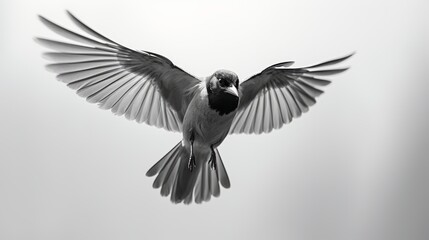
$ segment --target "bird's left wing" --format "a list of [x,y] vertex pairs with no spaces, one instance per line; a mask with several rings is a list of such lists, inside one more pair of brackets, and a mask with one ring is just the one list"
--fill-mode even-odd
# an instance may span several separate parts
[[292,119],[298,117],[304,112],[308,111],[308,108],[316,103],[316,98],[324,92],[316,87],[328,85],[331,81],[321,79],[317,76],[333,75],[347,70],[347,68],[329,69],[321,69],[321,68],[339,63],[354,55],[350,55],[311,66],[302,68],[289,68],[294,62],[285,62],[276,64],[269,67],[240,84],[241,97],[238,110],[231,126],[229,133],[245,133],[249,134],[253,133],[258,134],[265,132],[266,133],[279,128],[283,125],[292,121]]
[[78,19],[69,12],[67,12],[74,23],[91,37],[84,36],[60,26],[39,15],[39,17],[43,24],[56,33],[80,44],[56,41],[38,37],[35,41],[55,51],[43,54],[55,63],[47,65],[48,69],[58,73],[57,78],[71,88],[76,90],[79,95],[94,103],[99,103],[100,107],[107,109],[118,115],[125,115],[128,119],[146,123],[150,125],[160,127],[172,131],[181,131],[183,118],[189,103],[193,96],[200,81],[176,66],[168,59],[158,54],[145,51],[132,50],[117,43],[96,32]]

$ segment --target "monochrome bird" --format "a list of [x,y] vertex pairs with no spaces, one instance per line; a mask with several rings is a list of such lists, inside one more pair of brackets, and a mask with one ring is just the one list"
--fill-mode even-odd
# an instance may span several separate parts
[[314,99],[324,92],[318,88],[327,85],[331,82],[318,76],[338,74],[348,68],[322,69],[325,67],[340,63],[349,58],[353,54],[307,67],[291,68],[292,62],[284,62],[272,65],[240,84],[237,74],[227,70],[219,70],[207,77],[196,78],[173,64],[168,58],[155,53],[143,50],[132,50],[100,34],[89,27],[69,12],[67,12],[72,21],[83,33],[76,33],[39,16],[42,23],[59,35],[75,42],[69,43],[42,38],[34,39],[39,43],[53,50],[43,55],[56,63],[47,65],[48,69],[58,73],[57,78],[92,103],[98,103],[101,108],[110,110],[117,115],[124,115],[128,119],[173,131],[182,132],[183,137],[176,146],[147,171],[147,176],[156,176],[152,187],[161,189],[161,196],[171,195],[171,202],[188,204],[194,201],[200,203],[220,194],[220,184],[225,188],[230,188],[230,181],[217,148],[228,134],[240,133],[253,134],[267,133],[280,127],[298,117],[317,101]]

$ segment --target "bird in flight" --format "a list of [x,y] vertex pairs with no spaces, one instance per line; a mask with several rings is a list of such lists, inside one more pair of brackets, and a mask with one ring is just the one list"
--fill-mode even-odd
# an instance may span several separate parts
[[39,15],[42,23],[55,33],[72,41],[72,43],[41,38],[34,38],[38,43],[52,50],[43,55],[54,63],[47,64],[47,69],[57,73],[57,79],[62,82],[92,103],[98,103],[101,108],[110,110],[117,115],[124,115],[127,119],[181,133],[184,138],[146,172],[147,177],[157,175],[153,183],[153,188],[159,188],[162,196],[170,196],[172,202],[190,204],[193,200],[197,203],[210,200],[211,196],[219,197],[221,184],[224,188],[230,188],[230,180],[217,148],[229,134],[255,134],[268,133],[283,126],[298,117],[316,103],[316,98],[324,92],[318,88],[328,85],[330,81],[319,77],[341,73],[348,68],[325,68],[344,61],[354,54],[306,67],[296,68],[291,66],[293,62],[282,62],[270,66],[241,83],[234,72],[227,70],[219,70],[206,77],[197,78],[173,64],[169,59],[161,55],[144,50],[132,50],[98,33],[67,11],[69,17],[82,33],[73,32]]

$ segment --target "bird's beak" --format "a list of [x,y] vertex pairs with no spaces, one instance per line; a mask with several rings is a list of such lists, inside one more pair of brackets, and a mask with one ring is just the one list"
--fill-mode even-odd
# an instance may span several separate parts
[[236,88],[234,87],[236,86],[232,86],[227,88],[226,87],[225,91],[230,94],[238,97],[238,92]]

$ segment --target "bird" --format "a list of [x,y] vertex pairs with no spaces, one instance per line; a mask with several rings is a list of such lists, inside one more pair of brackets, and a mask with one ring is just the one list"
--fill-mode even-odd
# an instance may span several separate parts
[[344,72],[349,67],[332,67],[350,58],[354,53],[342,57],[305,67],[292,67],[293,61],[282,62],[270,66],[240,83],[239,77],[232,71],[221,69],[206,77],[195,77],[175,65],[167,58],[159,54],[144,50],[134,50],[124,46],[98,33],[73,15],[70,11],[65,11],[80,32],[70,30],[59,25],[38,14],[38,17],[45,26],[60,36],[73,42],[72,43],[35,36],[34,40],[51,51],[42,54],[52,63],[46,65],[46,69],[57,74],[56,78],[91,103],[97,103],[101,109],[110,109],[115,115],[123,115],[127,119],[175,132],[182,132],[182,139],[146,172],[146,176],[155,177],[152,188],[160,188],[160,194],[165,197],[169,196],[173,203],[201,203],[220,196],[220,185],[226,189],[231,187],[230,180],[218,149],[226,137],[231,134],[255,134],[268,133],[285,125],[309,110],[323,92],[320,88],[332,83],[323,77]]

